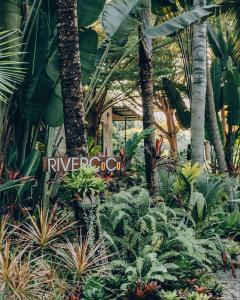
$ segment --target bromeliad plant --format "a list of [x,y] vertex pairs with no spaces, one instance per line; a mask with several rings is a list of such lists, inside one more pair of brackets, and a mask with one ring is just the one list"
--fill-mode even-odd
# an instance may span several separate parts
[[27,213],[27,221],[18,227],[17,235],[22,242],[26,245],[30,246],[34,252],[41,250],[48,251],[54,248],[54,244],[58,243],[66,232],[74,228],[75,223],[66,223],[67,216],[63,216],[60,218],[57,217],[56,212],[57,208],[56,206],[51,209],[45,209],[39,206],[37,209],[37,215],[32,215],[29,213]]
[[42,268],[41,262],[41,258],[34,258],[28,250],[28,246],[18,252],[15,246],[15,251],[12,251],[9,239],[4,245],[4,249],[0,251],[0,272],[1,288],[0,292],[4,299],[13,299],[11,300],[19,299],[23,300],[38,299],[43,299],[51,294],[46,290],[44,288],[48,282],[48,272]]
[[98,241],[92,245],[88,238],[81,238],[79,243],[73,243],[67,240],[64,249],[56,249],[56,252],[61,263],[60,264],[61,268],[66,272],[70,274],[72,279],[79,284],[81,284],[86,281],[86,278],[95,274],[107,274],[109,269],[108,262],[109,257],[106,253],[104,246],[103,241]]

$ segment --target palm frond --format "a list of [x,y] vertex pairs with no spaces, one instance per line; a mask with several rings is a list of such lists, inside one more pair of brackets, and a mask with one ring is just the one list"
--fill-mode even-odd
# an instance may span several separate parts
[[24,63],[20,62],[19,58],[22,53],[23,52],[19,52],[18,48],[21,43],[20,37],[15,37],[17,31],[5,31],[0,33],[0,102],[7,102],[9,96],[16,90],[16,85],[21,83],[24,78]]

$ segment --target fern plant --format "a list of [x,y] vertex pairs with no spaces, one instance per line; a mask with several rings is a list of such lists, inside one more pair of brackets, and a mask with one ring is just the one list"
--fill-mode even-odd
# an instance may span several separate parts
[[126,144],[125,151],[125,155],[130,158],[133,157],[136,152],[138,147],[142,140],[143,140],[147,137],[151,135],[155,130],[154,128],[149,128],[151,129],[146,129],[140,132],[141,133],[136,133],[131,137],[133,138],[128,139]]
[[[128,285],[132,285],[138,279],[145,283],[152,280],[156,280],[160,282],[171,281],[175,285],[174,279],[176,275],[180,279],[179,283],[191,274],[195,274],[198,268],[202,270],[209,271],[212,265],[220,261],[220,254],[216,246],[216,241],[213,239],[208,240],[199,238],[195,230],[190,225],[195,225],[191,221],[191,217],[183,210],[170,208],[163,203],[155,203],[144,189],[133,187],[127,192],[123,191],[109,199],[101,207],[101,222],[104,234],[110,246],[111,251],[117,251],[119,258],[114,264],[114,271],[118,265],[124,277],[126,276]],[[153,266],[157,266],[156,270]]]

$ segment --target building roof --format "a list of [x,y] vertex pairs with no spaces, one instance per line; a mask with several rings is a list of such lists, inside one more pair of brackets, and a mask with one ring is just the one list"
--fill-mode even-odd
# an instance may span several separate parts
[[141,120],[142,117],[140,115],[133,111],[134,110],[126,106],[113,106],[112,109],[113,117],[113,121],[117,121],[134,120]]

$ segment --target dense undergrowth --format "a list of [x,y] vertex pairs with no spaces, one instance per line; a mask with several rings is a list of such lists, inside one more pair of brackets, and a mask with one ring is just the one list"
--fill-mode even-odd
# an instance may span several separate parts
[[[132,178],[141,176],[136,172],[130,169],[118,183],[111,182],[111,186],[118,186],[118,192],[109,192],[107,188],[110,184],[94,176],[94,170],[88,169],[66,175],[55,204],[49,209],[39,206],[29,211],[25,209],[20,220],[4,216],[1,221],[0,234],[1,249],[0,254],[0,271],[2,299],[49,299],[53,300],[68,299],[102,300],[109,299],[158,299],[167,300],[184,299],[193,300],[218,299],[221,295],[222,289],[214,278],[214,271],[220,268],[228,269],[234,277],[240,251],[239,237],[240,221],[237,200],[229,199],[229,189],[233,189],[235,198],[238,199],[237,182],[220,176],[203,173],[197,165],[185,164],[169,171],[167,167],[158,169],[158,194],[152,198],[141,185],[129,187],[129,181],[126,186],[127,175]],[[87,237],[75,221],[76,204],[83,213],[87,226]]]

